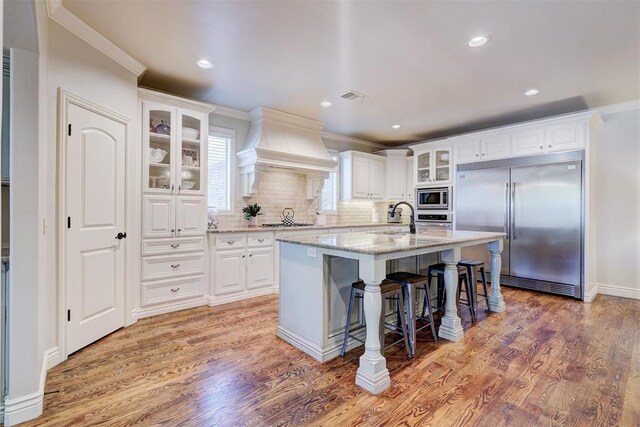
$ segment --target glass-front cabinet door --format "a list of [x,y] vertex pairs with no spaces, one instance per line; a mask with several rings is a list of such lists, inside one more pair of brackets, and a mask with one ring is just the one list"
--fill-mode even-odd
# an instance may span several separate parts
[[178,172],[178,193],[203,193],[205,186],[206,170],[202,160],[206,158],[207,131],[204,127],[205,119],[196,113],[178,110],[178,115],[180,123],[179,147]]
[[435,171],[434,182],[447,182],[451,180],[451,149],[445,148],[441,149],[436,149],[434,158],[435,162]]
[[426,151],[428,152],[421,153],[417,155],[416,164],[417,176],[416,174],[417,183],[427,183],[432,181],[431,167],[431,151]]
[[175,138],[173,129],[175,125],[175,109],[151,102],[143,102],[143,146],[145,163],[144,177],[146,190],[154,192],[171,193],[175,182],[174,175],[175,163],[174,154]]

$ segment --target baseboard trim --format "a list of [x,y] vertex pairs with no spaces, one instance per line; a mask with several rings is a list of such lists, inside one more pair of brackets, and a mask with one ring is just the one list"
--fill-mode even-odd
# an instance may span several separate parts
[[47,370],[48,370],[57,365],[63,361],[62,353],[60,351],[58,347],[53,347],[47,351],[46,356],[47,366]]
[[589,303],[593,302],[593,301],[597,296],[599,292],[599,288],[598,283],[589,283],[589,291],[585,293],[584,298],[584,302]]
[[195,299],[185,300],[146,308],[142,307],[132,311],[131,316],[132,320],[136,320],[144,318],[172,312],[187,309],[193,308],[204,305],[207,305],[208,301],[206,296],[202,296]]
[[600,294],[620,297],[632,299],[640,300],[640,289],[618,286],[610,285],[599,283],[598,288]]
[[9,398],[5,399],[4,426],[12,426],[36,418],[42,414],[43,410],[44,394],[48,368],[50,367],[49,363],[56,361],[60,354],[58,347],[55,347],[46,351],[43,355],[42,364],[39,381],[38,390],[32,393],[14,398]]
[[257,297],[274,294],[278,294],[278,288],[275,286],[270,286],[262,289],[248,290],[241,293],[226,295],[215,296],[215,295],[208,297],[208,302],[210,306],[215,306],[244,300]]
[[[323,363],[339,356],[341,349],[341,342],[336,342],[325,348],[321,347],[292,331],[278,324],[275,335],[297,348],[301,350],[318,361]],[[347,343],[347,351],[362,345],[364,344],[356,339],[350,337]],[[364,342],[366,331],[364,328],[353,334]]]

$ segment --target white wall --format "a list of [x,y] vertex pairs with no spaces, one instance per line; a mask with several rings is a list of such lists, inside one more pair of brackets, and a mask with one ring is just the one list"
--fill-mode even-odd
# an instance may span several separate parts
[[604,124],[598,132],[594,156],[596,161],[596,198],[591,202],[596,204],[597,272],[597,280],[600,293],[640,299],[640,108],[629,111],[603,115]]

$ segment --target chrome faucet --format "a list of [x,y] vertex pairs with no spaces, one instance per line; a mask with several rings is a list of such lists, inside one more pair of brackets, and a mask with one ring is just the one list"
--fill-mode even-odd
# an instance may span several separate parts
[[397,207],[402,204],[404,204],[408,206],[411,210],[410,221],[409,226],[411,235],[412,234],[416,234],[415,220],[414,217],[414,207],[406,201],[403,201],[396,203],[391,212],[391,216],[395,216],[395,212]]

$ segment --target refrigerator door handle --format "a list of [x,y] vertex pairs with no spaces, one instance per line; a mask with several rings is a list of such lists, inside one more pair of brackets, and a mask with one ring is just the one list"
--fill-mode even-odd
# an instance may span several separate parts
[[511,225],[510,229],[511,235],[511,240],[516,240],[516,225],[515,208],[515,204],[516,198],[515,200],[516,190],[516,182],[512,182],[511,189]]
[[507,235],[507,239],[509,239],[510,235],[509,212],[509,182],[505,183],[504,207],[504,230]]

